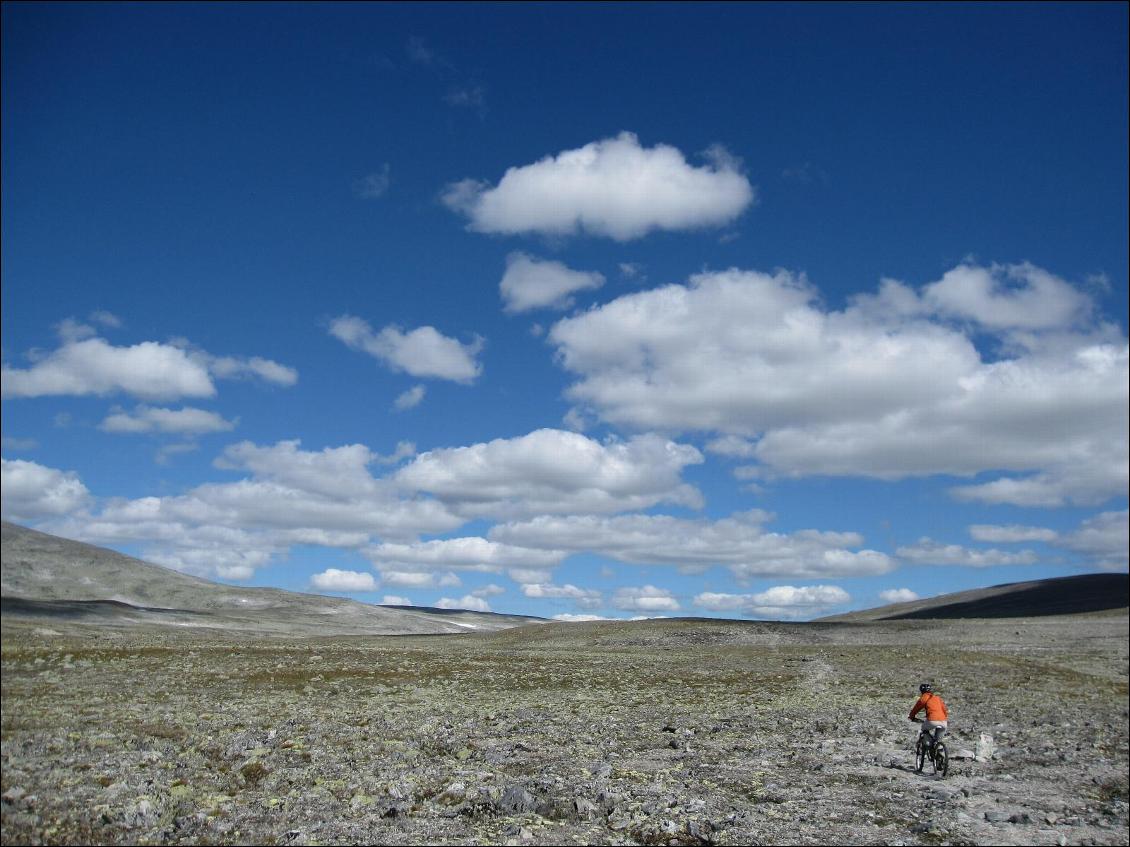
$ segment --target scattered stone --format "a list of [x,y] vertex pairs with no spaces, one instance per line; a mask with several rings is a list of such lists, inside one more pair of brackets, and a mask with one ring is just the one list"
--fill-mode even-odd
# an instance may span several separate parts
[[996,746],[992,735],[985,733],[980,733],[976,746],[974,757],[978,762],[985,762],[991,760],[994,756],[996,752]]
[[504,792],[498,804],[501,808],[509,812],[519,814],[533,811],[538,805],[537,799],[528,791],[520,785],[511,785]]

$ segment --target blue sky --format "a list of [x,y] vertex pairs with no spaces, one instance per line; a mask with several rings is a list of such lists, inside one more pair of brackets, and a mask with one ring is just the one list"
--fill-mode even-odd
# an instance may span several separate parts
[[798,619],[1001,582],[1127,567],[1127,11],[1124,4],[884,5],[62,5],[3,5],[3,517],[223,581],[343,594],[368,602],[412,602],[551,616],[720,615]]

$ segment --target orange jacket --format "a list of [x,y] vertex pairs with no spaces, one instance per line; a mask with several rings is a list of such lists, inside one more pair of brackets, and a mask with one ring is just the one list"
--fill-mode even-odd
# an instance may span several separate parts
[[910,718],[913,719],[919,711],[925,709],[926,713],[926,719],[930,721],[948,721],[948,713],[942,698],[932,692],[928,692],[921,695],[910,712]]

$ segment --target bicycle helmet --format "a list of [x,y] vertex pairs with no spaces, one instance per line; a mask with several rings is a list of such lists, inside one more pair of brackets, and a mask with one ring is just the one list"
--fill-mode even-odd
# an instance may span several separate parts
[[932,693],[933,688],[931,683],[922,683],[919,687],[920,693]]

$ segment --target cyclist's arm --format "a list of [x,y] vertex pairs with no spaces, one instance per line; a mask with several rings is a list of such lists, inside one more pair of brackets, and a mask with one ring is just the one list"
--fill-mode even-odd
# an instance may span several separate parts
[[914,720],[918,712],[922,711],[925,707],[924,699],[920,697],[913,707],[909,715],[909,720]]

